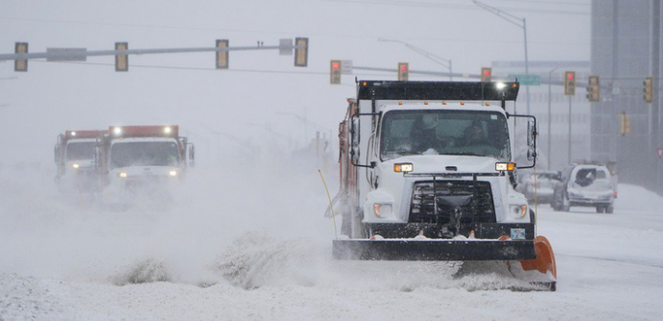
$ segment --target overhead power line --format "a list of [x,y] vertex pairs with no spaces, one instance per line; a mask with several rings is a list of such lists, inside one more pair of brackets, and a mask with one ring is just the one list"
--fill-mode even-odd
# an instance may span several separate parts
[[[452,9],[465,10],[478,11],[474,6],[461,4],[449,4],[426,2],[413,1],[395,0],[320,0],[322,1],[348,3],[356,3],[376,5],[398,6],[405,7],[422,7],[429,8]],[[559,10],[542,9],[517,7],[511,7],[507,8],[502,8],[502,9],[514,12],[524,12],[542,14],[575,15],[590,15],[590,11]],[[538,4],[543,3],[539,1]]]

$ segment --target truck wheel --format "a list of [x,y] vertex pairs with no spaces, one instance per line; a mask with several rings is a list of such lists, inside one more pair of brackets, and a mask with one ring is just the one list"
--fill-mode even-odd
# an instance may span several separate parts
[[605,213],[612,214],[614,211],[614,207],[612,206],[607,206],[609,207],[605,208]]
[[602,213],[604,211],[603,207],[597,206],[596,209],[596,213]]
[[362,222],[363,217],[363,213],[355,213],[357,214],[353,215],[350,221],[350,230],[351,230],[350,234],[347,235],[351,237],[351,238],[358,239],[366,238],[366,228]]
[[352,229],[350,219],[350,214],[345,212],[342,216],[341,230],[341,234],[349,237],[352,236]]

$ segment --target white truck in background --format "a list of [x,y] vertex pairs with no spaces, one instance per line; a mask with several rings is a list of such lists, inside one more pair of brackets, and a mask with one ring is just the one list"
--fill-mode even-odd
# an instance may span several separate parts
[[102,133],[102,130],[68,130],[63,134],[58,135],[54,150],[54,158],[57,168],[55,180],[59,190],[63,192],[95,193],[96,189],[96,174],[94,164],[94,159],[96,142]]
[[137,196],[146,195],[150,197],[168,198],[169,186],[178,185],[189,167],[193,166],[195,153],[193,144],[189,143],[186,137],[179,136],[179,126],[111,126],[98,142],[95,156],[100,196],[103,203],[114,204],[123,204],[132,203]]

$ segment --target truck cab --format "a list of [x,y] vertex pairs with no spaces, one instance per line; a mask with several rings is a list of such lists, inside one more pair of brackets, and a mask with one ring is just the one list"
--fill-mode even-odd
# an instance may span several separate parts
[[[366,201],[363,205],[363,222],[369,235],[377,233],[384,237],[413,237],[422,231],[425,236],[439,238],[452,238],[458,235],[469,236],[472,230],[480,236],[497,238],[502,234],[524,237],[528,234],[533,237],[527,200],[522,194],[515,192],[507,174],[502,175],[494,169],[497,163],[509,164],[512,159],[506,112],[502,108],[481,102],[416,102],[387,103],[378,107],[376,128],[369,136],[367,147],[367,163],[374,165],[366,170]],[[512,223],[519,233],[513,233],[503,223]],[[481,227],[490,225],[490,230]]]

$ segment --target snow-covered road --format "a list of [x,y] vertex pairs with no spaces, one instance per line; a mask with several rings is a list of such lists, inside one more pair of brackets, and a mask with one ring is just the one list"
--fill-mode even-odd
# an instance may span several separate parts
[[456,263],[338,262],[330,259],[331,241],[335,232],[331,221],[321,216],[328,202],[317,173],[294,179],[287,174],[265,166],[251,173],[198,168],[172,205],[138,207],[122,212],[100,210],[82,198],[62,197],[55,193],[48,174],[0,172],[0,320],[390,320],[438,320],[443,319],[518,320],[660,320],[663,309],[663,198],[638,187],[621,184],[614,214],[596,214],[590,209],[574,208],[568,213],[552,211],[548,205],[539,206],[539,233],[550,239],[557,258],[558,292],[514,292],[506,289],[511,281],[492,274],[454,278]]

